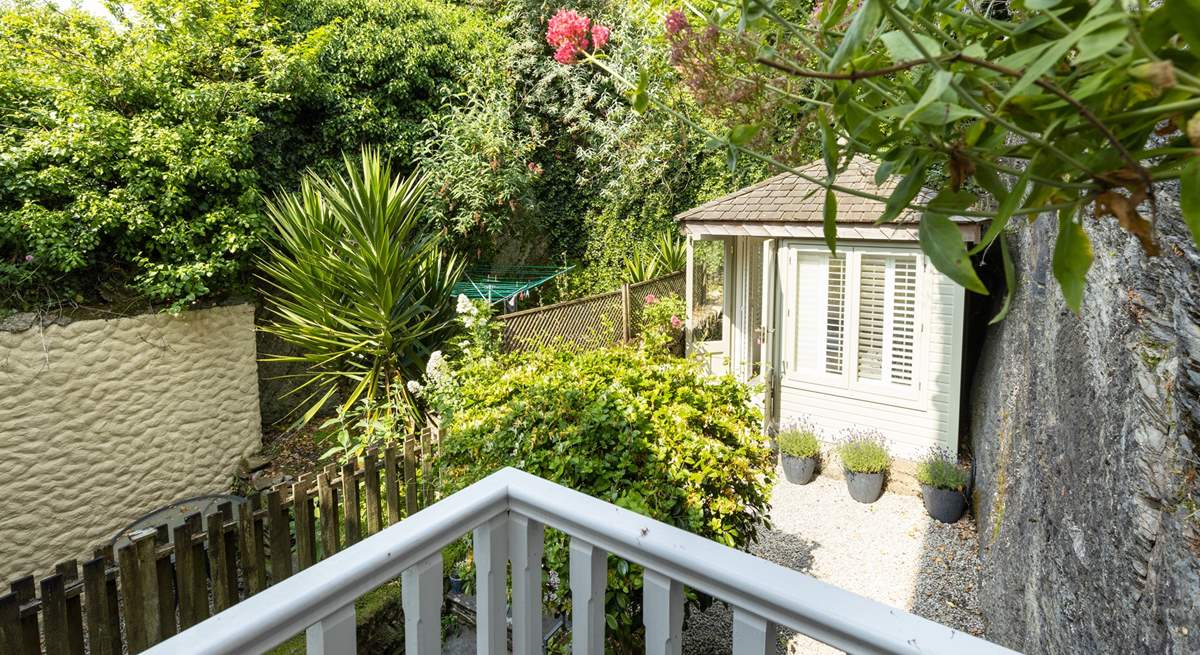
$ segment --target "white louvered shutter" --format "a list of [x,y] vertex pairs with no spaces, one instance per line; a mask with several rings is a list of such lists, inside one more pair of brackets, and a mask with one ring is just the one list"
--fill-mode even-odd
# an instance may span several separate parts
[[901,256],[874,254],[862,254],[859,261],[857,345],[857,379],[901,386],[912,386],[914,382],[917,286],[917,262],[915,256]]
[[826,291],[824,349],[824,371],[832,375],[843,375],[844,365],[846,277],[845,259],[843,255],[830,258],[826,257]]
[[795,305],[791,310],[794,314],[793,324],[795,328],[792,338],[793,348],[792,354],[793,370],[800,374],[821,370],[821,362],[825,297],[824,299],[824,272],[826,256],[817,252],[797,251],[795,255],[795,266],[793,270],[795,295]]

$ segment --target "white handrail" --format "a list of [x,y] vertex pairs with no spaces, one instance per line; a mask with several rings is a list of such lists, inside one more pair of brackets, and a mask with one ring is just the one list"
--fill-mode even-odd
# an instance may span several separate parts
[[430,557],[462,535],[506,512],[543,523],[669,579],[724,600],[742,612],[785,626],[843,650],[858,653],[1013,653],[1008,649],[827,584],[805,575],[520,471],[508,467],[187,630],[147,651],[153,654],[262,652],[305,630],[371,590]]

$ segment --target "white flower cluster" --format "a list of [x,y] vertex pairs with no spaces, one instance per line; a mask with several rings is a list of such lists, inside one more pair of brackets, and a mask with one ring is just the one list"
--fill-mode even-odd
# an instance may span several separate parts
[[459,315],[466,314],[474,317],[478,312],[477,306],[464,294],[460,294],[457,299],[457,305],[456,310]]
[[414,380],[409,380],[406,384],[407,389],[412,395],[416,396],[420,396],[423,389],[422,385],[418,381]]

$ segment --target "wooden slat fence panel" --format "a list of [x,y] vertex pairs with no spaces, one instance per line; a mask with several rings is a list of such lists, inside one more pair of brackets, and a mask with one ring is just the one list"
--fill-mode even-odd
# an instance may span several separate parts
[[54,574],[37,581],[32,575],[14,581],[8,594],[0,595],[0,654],[27,655],[56,654],[122,655],[138,653],[261,590],[398,521],[434,501],[433,460],[440,443],[435,423],[415,435],[408,435],[402,443],[370,451],[359,460],[301,476],[298,481],[267,490],[263,496],[253,495],[235,509],[228,501],[207,517],[192,513],[171,531],[166,526],[140,532],[131,543],[119,549],[114,558],[112,546],[97,548],[80,573],[76,561],[59,563]]
[[507,351],[527,350],[545,344],[559,344],[565,348],[588,349],[607,346],[638,337],[641,311],[647,293],[661,298],[672,293],[683,298],[685,290],[685,273],[679,272],[642,283],[626,285],[620,290],[498,316],[503,325],[503,348]]

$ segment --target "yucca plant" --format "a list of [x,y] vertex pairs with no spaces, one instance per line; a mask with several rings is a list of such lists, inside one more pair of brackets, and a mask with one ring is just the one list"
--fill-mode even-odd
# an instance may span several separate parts
[[452,287],[462,274],[463,262],[444,247],[444,236],[423,218],[426,201],[427,179],[416,173],[406,177],[396,176],[377,150],[365,147],[358,162],[345,156],[343,174],[306,174],[297,193],[279,193],[267,201],[267,213],[276,230],[275,238],[267,242],[260,269],[271,319],[263,329],[295,347],[299,354],[267,355],[266,361],[303,363],[308,372],[297,375],[297,407],[308,405],[301,418],[305,423],[340,390],[343,412],[362,400],[374,412],[399,412],[410,424],[417,419],[415,402],[405,383],[420,378],[431,353],[438,348],[453,326],[454,310]]
[[625,281],[632,284],[650,281],[658,276],[659,268],[657,258],[647,255],[642,249],[635,249],[625,263]]
[[686,243],[676,231],[668,229],[661,232],[655,242],[655,257],[659,273],[663,275],[683,270],[686,266],[687,257],[686,252]]

